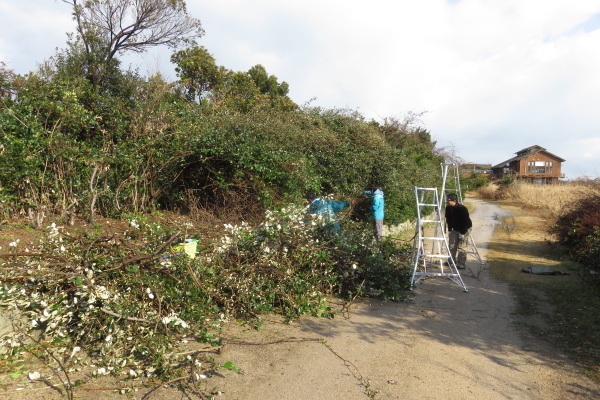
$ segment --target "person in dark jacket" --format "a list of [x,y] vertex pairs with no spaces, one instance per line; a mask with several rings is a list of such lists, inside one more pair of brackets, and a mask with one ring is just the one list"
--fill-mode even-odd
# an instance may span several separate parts
[[308,214],[323,218],[324,223],[333,231],[340,234],[340,226],[337,220],[337,212],[340,212],[351,205],[349,201],[339,201],[320,198],[313,192],[307,192],[306,199],[309,203]]
[[452,192],[447,198],[447,205],[445,211],[445,216],[447,228],[450,252],[457,268],[464,269],[466,265],[468,240],[471,233],[472,223],[468,210],[464,205],[458,203],[458,196]]

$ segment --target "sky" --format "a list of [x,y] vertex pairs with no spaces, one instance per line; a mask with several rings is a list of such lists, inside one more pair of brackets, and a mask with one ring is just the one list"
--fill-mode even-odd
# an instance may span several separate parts
[[[600,0],[190,0],[186,0],[188,13],[202,22],[206,34],[198,41],[216,58],[216,63],[234,71],[245,71],[260,63],[269,73],[290,85],[289,95],[296,104],[356,110],[367,119],[402,118],[409,113],[422,113],[420,120],[438,146],[453,150],[467,162],[496,165],[510,158],[520,149],[537,145],[566,160],[561,167],[567,179],[600,177]],[[66,45],[67,32],[74,32],[70,6],[59,0],[0,0],[0,59],[18,74],[27,74]],[[168,49],[161,47],[145,54],[123,57],[123,63],[145,74],[160,72],[169,80],[177,80]]]

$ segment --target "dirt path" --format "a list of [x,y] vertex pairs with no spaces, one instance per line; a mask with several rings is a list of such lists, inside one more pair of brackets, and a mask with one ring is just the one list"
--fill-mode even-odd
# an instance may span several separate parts
[[[547,399],[587,399],[600,397],[600,390],[594,383],[579,375],[567,360],[555,354],[543,343],[534,343],[516,328],[512,314],[514,303],[508,284],[496,281],[485,271],[477,278],[462,274],[469,291],[465,294],[457,284],[443,278],[431,279],[418,284],[412,303],[371,301],[363,302],[352,307],[347,318],[337,317],[333,320],[303,318],[290,326],[270,321],[261,330],[225,331],[226,336],[238,338],[227,343],[221,355],[217,356],[220,362],[232,360],[243,373],[237,374],[229,371],[208,380],[208,384],[222,391],[221,399],[347,399]],[[498,219],[507,212],[494,205],[473,198],[474,239],[482,257],[486,261],[487,247]],[[475,272],[478,268],[478,263],[471,259],[467,265]]]

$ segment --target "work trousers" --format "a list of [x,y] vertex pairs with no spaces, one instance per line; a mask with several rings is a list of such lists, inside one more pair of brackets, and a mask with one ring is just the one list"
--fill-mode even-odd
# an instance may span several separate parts
[[450,231],[449,236],[449,243],[450,253],[455,263],[458,268],[465,268],[466,264],[467,256],[467,249],[469,242],[469,238],[471,234],[471,228],[469,228],[467,232],[461,237],[460,232],[454,230]]
[[382,237],[383,223],[383,219],[377,219],[375,220],[374,221],[374,232],[375,238],[377,241],[381,241]]

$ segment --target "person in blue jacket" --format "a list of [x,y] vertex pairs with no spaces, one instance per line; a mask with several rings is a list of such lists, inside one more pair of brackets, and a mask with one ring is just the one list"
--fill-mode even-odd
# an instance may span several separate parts
[[337,212],[340,212],[350,206],[350,201],[338,201],[320,198],[318,198],[314,192],[310,191],[306,195],[306,199],[309,203],[308,214],[322,217],[326,225],[328,225],[331,230],[339,234],[341,232],[339,223],[337,221]]
[[372,196],[371,200],[371,204],[369,208],[372,214],[374,221],[374,233],[376,241],[381,241],[382,237],[383,224],[384,216],[384,193],[378,186],[373,186],[372,190],[368,190],[363,193],[367,194]]

